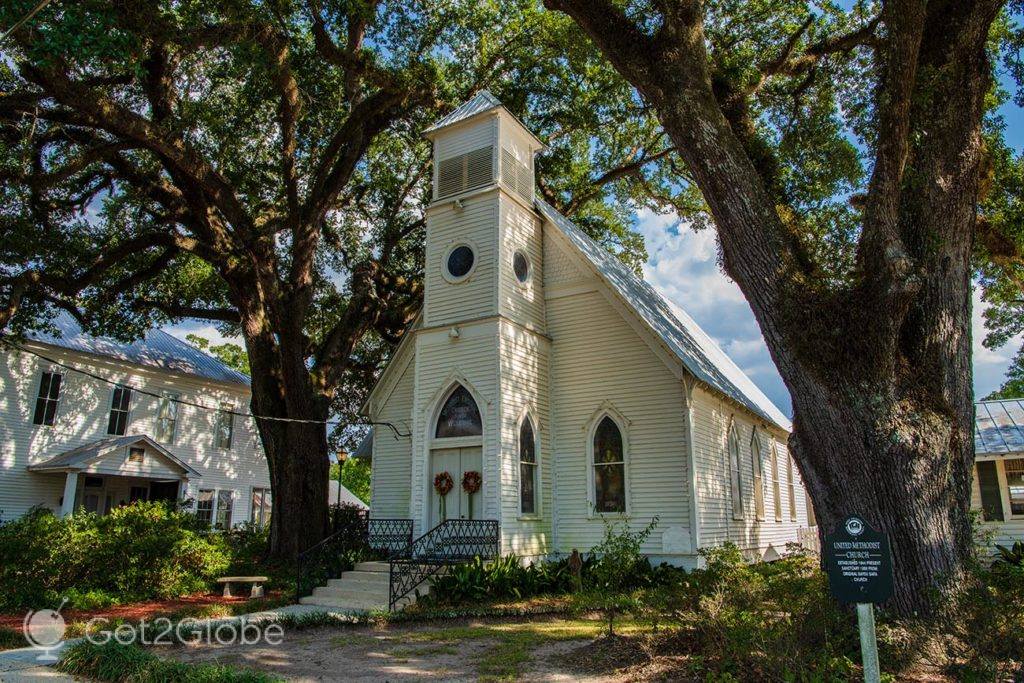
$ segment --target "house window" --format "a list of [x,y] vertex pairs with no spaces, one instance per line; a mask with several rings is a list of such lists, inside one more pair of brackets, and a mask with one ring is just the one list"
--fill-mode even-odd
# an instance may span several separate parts
[[537,472],[536,443],[534,430],[531,419],[527,415],[523,420],[519,433],[520,491],[521,514],[536,514],[537,510],[536,500],[537,484]]
[[727,446],[729,462],[732,509],[733,519],[743,519],[744,511],[742,496],[741,475],[740,467],[741,463],[740,443],[735,426],[730,427]]
[[230,530],[232,521],[233,491],[229,490],[219,490],[217,493],[217,501],[215,513],[215,521],[214,528],[221,530]]
[[130,447],[128,455],[128,462],[131,463],[140,464],[144,462],[145,450],[144,448],[136,447]]
[[129,502],[133,503],[137,501],[143,501],[148,500],[148,487],[144,486],[131,486],[129,494]]
[[593,475],[595,511],[599,513],[626,513],[625,456],[622,434],[617,424],[608,416],[604,416],[595,431],[593,439]]
[[530,275],[530,263],[528,258],[522,250],[517,250],[513,257],[513,267],[514,273],[518,281],[525,284],[528,280]]
[[110,411],[108,423],[107,433],[111,435],[124,435],[129,421],[130,406],[132,395],[132,388],[119,385],[114,388],[112,394]]
[[198,491],[196,514],[198,519],[212,526],[215,499],[214,497],[215,493],[214,490],[202,489]]
[[268,488],[253,488],[252,493],[252,522],[261,527],[269,525],[271,516],[272,506],[272,491]]
[[753,477],[753,488],[756,520],[765,520],[765,508],[763,476],[761,458],[761,441],[755,428],[751,443],[751,457]]
[[813,506],[809,494],[805,492],[805,505],[807,521],[807,527],[816,527],[816,518],[813,510]]
[[156,441],[166,444],[173,444],[175,436],[178,407],[177,401],[180,397],[176,394],[165,394],[160,400],[157,414],[156,435]]
[[233,435],[233,406],[228,403],[222,403],[221,408],[218,412],[215,427],[215,447],[226,450],[231,448]]
[[771,449],[771,471],[775,522],[782,522],[783,518],[780,476],[778,458],[778,450],[776,445],[773,441]]
[[475,255],[471,247],[463,244],[456,247],[449,252],[446,259],[445,265],[448,278],[454,281],[459,281],[469,276],[475,264]]
[[1024,516],[1024,459],[1008,459],[1004,461],[1004,466],[1010,506],[1010,512],[1012,516]]
[[33,419],[33,424],[37,425],[54,426],[55,418],[58,404],[62,380],[62,375],[55,372],[42,372]]
[[479,410],[475,401],[469,392],[460,384],[450,395],[440,411],[435,432],[435,438],[449,438],[454,437],[477,436],[482,435],[482,422]]
[[796,499],[795,474],[794,462],[791,455],[787,454],[787,478],[788,494],[790,513],[790,521],[797,522]]

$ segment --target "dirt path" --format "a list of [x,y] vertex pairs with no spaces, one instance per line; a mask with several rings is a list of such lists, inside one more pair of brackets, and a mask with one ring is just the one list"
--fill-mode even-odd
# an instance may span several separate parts
[[[644,657],[632,647],[594,648],[602,626],[594,620],[545,618],[470,620],[400,626],[344,628],[325,628],[287,631],[281,645],[192,645],[154,650],[158,654],[192,662],[216,662],[278,674],[292,681],[381,681],[404,682],[428,680],[464,681],[487,680],[566,681],[619,681],[636,679],[636,667],[630,673],[620,669],[642,665]],[[595,656],[595,650],[608,651],[609,657]]]

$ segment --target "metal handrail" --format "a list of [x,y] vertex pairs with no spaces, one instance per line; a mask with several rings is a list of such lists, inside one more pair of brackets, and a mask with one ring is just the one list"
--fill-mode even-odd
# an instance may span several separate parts
[[454,519],[443,521],[408,545],[405,551],[389,560],[389,609],[393,611],[398,603],[426,580],[439,572],[443,567],[468,561],[478,557],[493,559],[499,555],[499,524],[497,520],[477,520]]

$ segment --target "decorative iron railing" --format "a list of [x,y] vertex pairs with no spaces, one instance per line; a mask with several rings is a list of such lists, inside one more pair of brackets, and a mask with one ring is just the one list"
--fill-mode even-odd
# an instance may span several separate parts
[[345,571],[352,569],[353,562],[359,559],[359,554],[376,555],[386,560],[406,552],[413,543],[413,522],[409,519],[368,519],[365,513],[351,516],[345,520],[344,525],[322,541],[299,554],[296,565],[296,603],[302,597],[311,593],[315,587],[324,584],[329,579],[338,577]]
[[394,610],[399,602],[411,593],[425,581],[439,572],[443,567],[467,561],[479,556],[484,559],[496,559],[499,553],[499,525],[497,520],[482,520],[453,519],[444,521],[411,543],[404,552],[390,559],[389,609]]

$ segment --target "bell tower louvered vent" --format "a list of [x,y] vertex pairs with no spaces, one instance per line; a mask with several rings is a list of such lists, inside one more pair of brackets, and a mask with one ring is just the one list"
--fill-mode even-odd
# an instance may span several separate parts
[[527,201],[533,201],[533,177],[530,167],[518,161],[514,153],[507,148],[503,148],[501,158],[501,176],[505,185]]
[[493,146],[489,145],[439,161],[437,175],[437,198],[441,199],[491,184],[493,180]]

